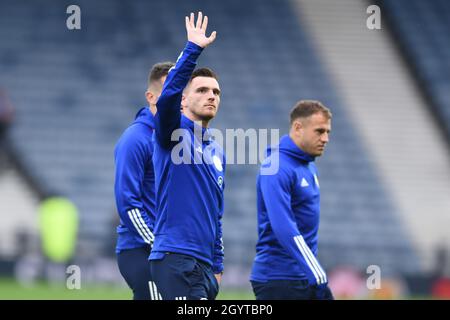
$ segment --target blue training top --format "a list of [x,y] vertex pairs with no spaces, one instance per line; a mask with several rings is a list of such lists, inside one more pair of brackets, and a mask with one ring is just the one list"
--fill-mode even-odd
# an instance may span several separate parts
[[148,107],[144,107],[137,114],[134,122],[126,129],[117,143],[115,149],[115,184],[114,188],[117,208],[120,218],[120,224],[117,228],[118,237],[116,247],[116,253],[120,253],[122,250],[150,246],[154,239],[153,230],[155,218],[155,180],[152,160],[153,150],[153,145],[152,138],[154,130],[154,118]]
[[180,113],[182,93],[187,84],[196,65],[196,61],[203,49],[192,42],[188,42],[176,64],[170,71],[165,82],[161,95],[157,102],[157,112],[155,116],[154,154],[153,159],[156,181],[156,196],[157,216],[155,224],[155,241],[149,260],[161,259],[166,252],[180,253],[192,256],[210,265],[215,273],[220,273],[223,269],[222,219],[224,207],[223,195],[224,185],[225,162],[222,148],[212,139],[209,130],[193,122]]
[[[302,151],[292,140],[289,136],[282,136],[279,146],[273,149],[268,148],[268,155],[262,164],[257,180],[258,241],[256,247],[257,252],[254,262],[250,280],[264,282],[271,280],[307,280],[312,286],[327,283],[326,275],[316,258],[320,209],[320,191],[314,157]],[[271,175],[263,173],[263,169],[278,162],[278,172]]]

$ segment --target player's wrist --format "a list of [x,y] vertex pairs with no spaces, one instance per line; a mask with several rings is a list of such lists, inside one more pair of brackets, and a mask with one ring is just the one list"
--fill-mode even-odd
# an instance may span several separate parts
[[201,46],[190,40],[188,40],[186,46],[186,48],[193,49],[201,52],[201,51],[205,48]]

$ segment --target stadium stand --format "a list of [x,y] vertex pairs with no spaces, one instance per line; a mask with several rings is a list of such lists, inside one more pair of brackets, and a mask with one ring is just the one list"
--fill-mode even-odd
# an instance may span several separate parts
[[[387,273],[412,272],[420,269],[414,248],[404,229],[394,205],[395,201],[386,190],[347,109],[326,71],[305,27],[296,15],[291,1],[230,0],[225,2],[199,1],[107,1],[77,1],[82,10],[82,28],[78,31],[68,31],[65,27],[67,1],[47,7],[44,1],[17,1],[3,4],[0,13],[0,84],[7,89],[17,109],[17,117],[9,137],[29,172],[45,192],[64,194],[77,204],[80,214],[80,253],[101,251],[105,244],[114,241],[110,223],[116,219],[113,191],[114,178],[113,147],[122,131],[132,120],[136,111],[145,104],[144,95],[147,73],[152,64],[158,61],[175,60],[185,42],[184,17],[186,13],[201,9],[211,17],[211,30],[218,30],[218,39],[200,59],[200,65],[213,67],[218,73],[223,93],[220,113],[212,126],[219,128],[281,128],[281,134],[287,133],[289,110],[298,99],[320,99],[333,110],[333,138],[325,156],[318,161],[322,194],[322,217],[319,257],[327,269],[342,265],[351,265],[362,270],[371,264],[382,265]],[[256,165],[230,165],[227,172],[224,235],[226,251],[226,268],[239,270],[244,282],[254,255],[256,238],[256,204],[255,187]]]
[[386,16],[391,23],[395,36],[407,59],[411,65],[427,96],[431,100],[430,107],[434,108],[437,115],[436,118],[445,131],[450,142],[450,43],[447,36],[450,31],[450,2],[443,0],[438,0],[426,2],[416,0],[410,1],[399,0],[401,1],[384,0],[379,2],[380,6],[387,12]]
[[422,87],[412,75],[402,53],[398,50],[391,36],[389,25],[385,19],[386,10],[381,11],[381,30],[372,30],[367,28],[366,21],[370,15],[365,12],[370,3],[356,0],[345,0],[338,2],[323,0],[310,1],[302,0],[298,2],[302,20],[308,27],[311,36],[336,89],[364,144],[365,150],[374,166],[384,188],[394,200],[394,204],[399,220],[419,253],[421,263],[424,268],[430,270],[435,262],[436,247],[442,243],[449,244],[450,240],[445,226],[450,224],[450,217],[445,214],[450,206],[450,172],[448,147],[433,116],[432,105],[428,99],[424,99]]

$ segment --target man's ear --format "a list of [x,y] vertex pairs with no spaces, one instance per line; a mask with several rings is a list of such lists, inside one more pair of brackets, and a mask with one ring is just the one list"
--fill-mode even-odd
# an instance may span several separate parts
[[149,90],[148,89],[145,93],[146,99],[149,105],[156,104],[157,100],[156,102],[156,96]]
[[303,122],[302,124],[301,120],[297,119],[298,120],[294,120],[293,125],[294,130],[295,132],[299,132],[303,127]]
[[186,98],[186,97],[183,93],[181,101],[181,105],[182,109],[185,108]]

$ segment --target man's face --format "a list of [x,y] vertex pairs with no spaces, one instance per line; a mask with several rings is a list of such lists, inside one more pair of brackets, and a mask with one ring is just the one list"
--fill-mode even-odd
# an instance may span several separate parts
[[295,132],[296,140],[297,145],[305,152],[311,155],[316,157],[321,156],[324,151],[325,147],[329,140],[329,135],[331,131],[331,120],[322,113],[316,113],[311,116],[305,119],[301,119],[294,121],[293,128]]
[[185,90],[182,101],[183,112],[192,120],[197,121],[208,121],[215,117],[219,107],[220,101],[220,89],[217,80],[211,77],[204,77],[200,76],[193,79]]

